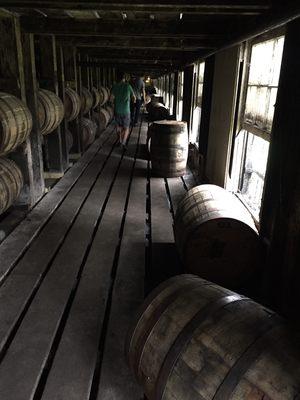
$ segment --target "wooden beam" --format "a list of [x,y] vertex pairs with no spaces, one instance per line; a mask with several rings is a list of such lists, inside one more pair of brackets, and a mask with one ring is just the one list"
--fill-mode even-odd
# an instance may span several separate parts
[[212,24],[211,18],[201,18],[195,21],[188,21],[180,20],[172,22],[154,21],[125,21],[121,22],[115,21],[105,21],[97,19],[93,20],[87,22],[73,19],[49,18],[43,18],[21,17],[22,28],[27,32],[36,33],[42,35],[53,34],[57,35],[102,36],[119,37],[123,38],[127,36],[145,37],[152,38],[174,38],[179,39],[197,38],[201,39],[205,38],[209,38],[213,35],[223,35],[224,39],[232,37],[232,33],[242,27],[240,21],[233,22],[231,19],[226,19],[222,22]]
[[45,0],[42,2],[34,0],[20,0],[18,1],[2,1],[1,4],[4,7],[17,7],[28,8],[49,9],[72,10],[117,11],[131,11],[154,12],[177,12],[206,13],[211,12],[218,13],[227,11],[233,13],[234,11],[241,13],[247,11],[262,11],[270,9],[271,5],[270,1],[265,0],[260,1],[256,0],[207,0],[203,1],[199,0],[190,1],[176,0],[160,0],[158,3],[152,0],[148,0],[133,2],[130,0],[126,0],[106,2],[102,1],[67,1],[53,0],[49,1]]
[[108,65],[112,66],[117,65],[124,65],[129,64],[138,66],[143,65],[151,67],[156,65],[158,66],[165,67],[169,67],[174,66],[172,67],[177,68],[181,65],[181,60],[173,60],[145,59],[123,58],[113,58],[105,57],[107,58],[102,58],[100,62],[96,63],[94,62],[92,63],[84,61],[79,63],[80,67],[95,66]]
[[57,36],[57,41],[61,43],[64,46],[74,46],[81,48],[91,47],[105,49],[109,48],[114,49],[147,49],[152,50],[161,49],[173,51],[179,50],[184,51],[194,51],[202,49],[212,49],[217,47],[224,43],[224,39],[222,36],[214,35],[201,39],[197,38],[182,39],[180,40],[172,38],[167,38],[163,39],[159,38],[142,38],[131,36],[133,37],[128,36],[124,38],[112,37],[108,36],[104,37],[90,36],[86,37],[76,36],[67,36]]
[[197,51],[183,52],[179,50],[176,51],[172,50],[158,49],[154,50],[144,49],[131,49],[130,47],[126,49],[102,49],[90,47],[88,48],[83,48],[79,49],[80,53],[99,58],[99,59],[106,58],[122,58],[149,59],[157,59],[162,61],[165,60],[172,60],[177,59],[183,61],[187,58],[188,59],[196,59],[201,57],[206,53],[203,51]]

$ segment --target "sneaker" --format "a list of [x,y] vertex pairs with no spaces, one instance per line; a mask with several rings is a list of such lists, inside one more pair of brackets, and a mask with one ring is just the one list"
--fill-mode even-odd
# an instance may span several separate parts
[[126,144],[122,144],[122,147],[125,152],[127,149],[127,145]]

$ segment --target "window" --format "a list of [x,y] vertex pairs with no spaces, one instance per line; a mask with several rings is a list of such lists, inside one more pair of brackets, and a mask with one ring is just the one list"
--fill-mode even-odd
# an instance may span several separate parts
[[170,95],[169,90],[169,75],[165,75],[165,91],[164,102],[166,107],[169,108],[170,103],[169,96]]
[[177,113],[176,117],[178,121],[182,120],[183,104],[183,91],[184,79],[184,75],[183,71],[179,71],[178,76],[178,82],[177,101]]
[[276,101],[283,49],[284,37],[282,36],[251,45],[250,64],[249,63],[247,84],[245,92],[239,126],[235,136],[233,157],[231,178],[227,185],[228,189],[240,194],[242,199],[247,205],[255,218],[259,220],[269,148],[270,137],[274,113],[274,106]]
[[198,145],[199,137],[199,131],[201,116],[202,99],[203,87],[204,78],[205,62],[197,62],[194,67],[194,89],[192,105],[191,123],[190,138],[190,142],[194,144]]

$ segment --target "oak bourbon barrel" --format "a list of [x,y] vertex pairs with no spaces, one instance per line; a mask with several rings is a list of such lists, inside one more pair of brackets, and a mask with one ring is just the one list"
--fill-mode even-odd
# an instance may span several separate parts
[[109,98],[109,94],[106,88],[102,86],[99,88],[100,100],[100,106],[101,106],[105,105]]
[[107,105],[106,108],[107,112],[108,110],[109,116],[109,121],[111,121],[114,117],[114,110],[113,106],[109,105]]
[[149,115],[148,116],[149,120],[152,121],[158,121],[166,119],[168,119],[170,116],[169,110],[163,104],[158,102],[154,102],[154,104],[152,101],[146,105],[147,110]]
[[151,142],[150,147],[152,171],[154,175],[165,177],[173,177],[185,175],[188,153],[188,142],[187,123],[180,121],[174,121],[164,120],[162,121],[157,121],[152,124],[150,130]]
[[0,92],[0,155],[3,155],[12,151],[27,139],[32,129],[32,117],[30,112],[26,105],[18,98],[8,93]]
[[65,116],[67,120],[68,121],[72,121],[79,115],[81,106],[81,102],[80,97],[77,93],[76,91],[69,87],[65,89],[65,98],[64,102]]
[[21,171],[15,162],[9,159],[0,156],[0,214],[6,211],[15,201],[19,196],[24,183],[23,178]]
[[59,126],[62,121],[64,117],[64,106],[61,100],[56,94],[51,91],[43,89],[40,89],[38,93],[38,103],[39,119],[41,134],[46,135],[52,132]]
[[88,88],[82,87],[81,92],[81,106],[82,114],[84,115],[88,113],[92,107],[93,105],[93,97],[92,93],[87,89]]
[[222,188],[214,185],[200,185],[188,191],[179,204],[176,212],[174,224],[175,240],[186,270],[207,279],[230,288],[240,287],[245,282],[254,274],[257,268],[259,257],[259,245],[257,231],[250,213],[236,196]]
[[128,363],[136,378],[143,388],[148,400],[267,400],[287,400],[298,399],[300,395],[300,335],[288,328],[284,321],[273,312],[247,298],[192,275],[180,275],[167,281],[154,290],[145,301],[134,321],[133,326],[129,333],[126,345],[126,351]]
[[111,118],[110,114],[108,110],[102,107],[101,107],[99,111],[100,112],[95,113],[95,118],[100,131],[102,131],[106,128],[109,123],[111,119]]
[[94,110],[99,104],[101,99],[101,96],[98,90],[96,89],[98,88],[93,87],[91,90],[91,91],[93,98],[93,104],[92,106]]
[[90,119],[86,118],[82,118],[81,124],[82,128],[82,145],[84,149],[94,141],[95,139],[97,127],[95,123],[95,122]]

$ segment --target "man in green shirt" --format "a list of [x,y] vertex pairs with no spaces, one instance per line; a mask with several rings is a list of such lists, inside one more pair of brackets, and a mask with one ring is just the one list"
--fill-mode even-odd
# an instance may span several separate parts
[[129,132],[130,122],[130,100],[132,97],[135,104],[136,98],[134,92],[130,84],[126,82],[124,73],[117,72],[117,83],[113,86],[112,91],[112,99],[114,102],[114,106],[115,120],[117,124],[117,131],[119,134],[119,140],[124,149],[126,149],[126,145]]

